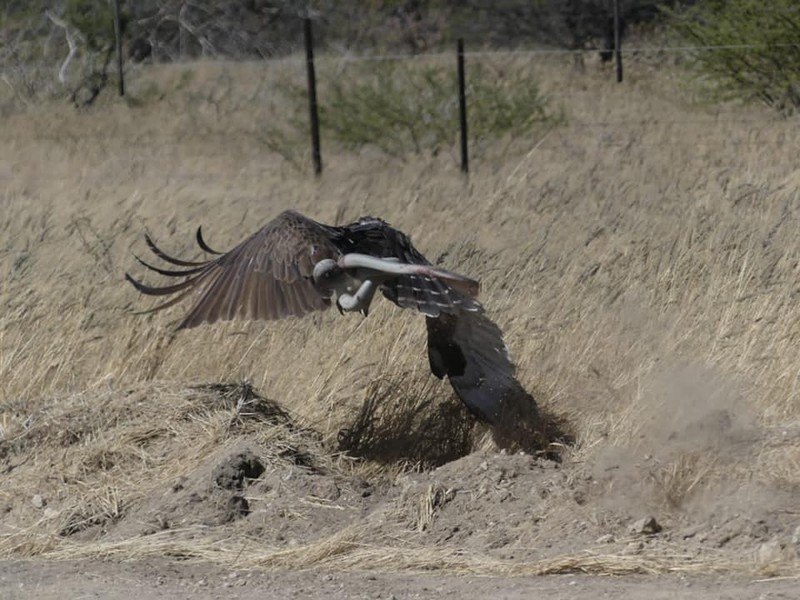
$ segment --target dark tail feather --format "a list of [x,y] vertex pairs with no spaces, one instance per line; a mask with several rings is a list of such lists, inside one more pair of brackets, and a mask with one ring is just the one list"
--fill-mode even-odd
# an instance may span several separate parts
[[206,264],[204,263],[199,266],[184,270],[168,270],[157,267],[148,263],[134,254],[134,258],[142,265],[149,269],[162,275],[173,277],[189,276],[201,272],[206,268]]
[[202,228],[201,226],[197,228],[196,237],[197,242],[201,249],[208,253],[218,255],[224,254],[222,252],[216,251],[210,248],[203,238],[202,233]]
[[175,285],[160,287],[154,287],[148,286],[138,281],[127,273],[126,272],[125,277],[139,292],[148,295],[160,296],[172,294],[183,290],[194,285],[199,276],[194,277]]
[[153,241],[148,234],[145,234],[145,240],[149,248],[156,256],[169,263],[177,266],[192,267],[200,266],[206,264],[205,262],[199,262],[187,261],[175,258],[167,254],[159,248]]

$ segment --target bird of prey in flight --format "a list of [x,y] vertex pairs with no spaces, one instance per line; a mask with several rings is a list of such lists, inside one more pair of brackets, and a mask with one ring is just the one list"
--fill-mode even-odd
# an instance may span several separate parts
[[164,253],[146,234],[146,244],[158,258],[182,269],[160,268],[135,257],[143,266],[164,276],[185,278],[177,284],[160,287],[147,286],[126,273],[126,278],[141,294],[172,297],[146,312],[161,310],[190,297],[194,302],[177,329],[193,328],[201,324],[234,319],[279,319],[327,309],[333,299],[340,312],[360,311],[366,316],[377,289],[398,307],[416,310],[426,316],[429,362],[432,373],[440,379],[447,376],[456,393],[474,415],[491,425],[499,425],[504,418],[519,419],[521,406],[529,417],[537,415],[535,402],[514,377],[514,367],[498,326],[485,315],[482,305],[475,298],[479,290],[478,281],[434,266],[413,246],[408,236],[378,218],[364,217],[346,226],[326,226],[294,211],[285,211],[230,251],[223,253],[211,249],[197,229],[197,242],[203,251],[215,256],[207,261],[185,261]]

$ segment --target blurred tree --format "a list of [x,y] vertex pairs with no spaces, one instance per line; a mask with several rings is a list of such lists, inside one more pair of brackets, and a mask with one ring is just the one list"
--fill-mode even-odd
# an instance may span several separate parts
[[[533,44],[542,44],[573,50],[602,48],[606,50],[613,49],[613,0],[536,0],[525,2],[514,0],[500,0],[494,3],[483,0],[446,0],[453,19],[449,28],[453,31],[462,32],[472,44],[507,47],[529,46]],[[658,0],[621,0],[621,18],[624,28],[658,22],[660,17]]]
[[[107,0],[67,0],[63,12],[63,19],[78,30],[84,38],[87,50],[91,52],[103,52],[114,43],[114,32],[112,8]],[[123,20],[128,20],[125,16]]]
[[671,18],[671,27],[687,44],[708,47],[692,54],[692,64],[704,78],[705,88],[715,99],[738,99],[757,100],[785,112],[794,112],[800,105],[800,48],[797,44],[800,37],[800,3],[796,0],[773,0],[769,3],[758,0],[706,0],[688,8],[680,7],[666,11]]
[[[312,3],[304,0],[121,0],[127,28],[126,47],[130,58],[141,60],[151,57],[159,61],[210,56],[236,58],[286,55],[302,48],[302,17],[309,15],[315,20],[315,38],[320,46],[343,50],[421,52],[451,46],[456,37],[464,37],[469,48],[525,47],[547,45],[570,49],[599,49],[609,46],[612,0],[320,0]],[[84,36],[88,48],[96,52],[110,40],[110,9],[107,0],[5,0],[0,8],[0,24],[12,29],[31,17],[40,19],[45,9],[63,18]],[[623,21],[628,30],[637,25],[657,21],[659,0],[621,0]]]

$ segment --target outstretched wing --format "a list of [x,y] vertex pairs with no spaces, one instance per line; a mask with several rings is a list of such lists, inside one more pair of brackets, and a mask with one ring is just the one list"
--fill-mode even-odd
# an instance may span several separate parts
[[230,320],[238,316],[254,319],[279,319],[325,309],[330,305],[330,299],[323,296],[314,285],[312,277],[314,264],[324,258],[337,258],[341,252],[330,241],[328,228],[294,211],[286,211],[227,253],[217,253],[205,244],[198,229],[197,242],[207,252],[219,254],[218,258],[203,262],[187,261],[173,258],[158,248],[147,235],[146,242],[153,253],[170,264],[187,268],[180,270],[166,270],[136,259],[146,267],[162,275],[186,278],[178,284],[160,287],[147,286],[126,273],[126,278],[143,294],[157,296],[173,296],[170,300],[146,312],[161,310],[190,297],[195,299],[194,304],[177,329],[190,328],[204,323],[213,323],[219,320]]
[[[482,306],[471,295],[460,292],[445,280],[432,276],[418,275],[399,275],[383,282],[381,290],[385,297],[402,308],[414,309],[430,317],[436,317],[442,314],[452,314],[463,310],[472,311],[482,311]],[[402,263],[420,265],[432,265],[415,247],[407,236],[381,219],[363,216],[359,221],[333,230],[331,240],[343,254],[358,253],[385,259],[395,259]]]
[[499,327],[484,314],[476,312],[463,312],[458,314],[426,319],[428,338],[428,352],[431,371],[439,378],[447,377],[459,397],[474,415],[494,426],[518,424],[535,420],[538,412],[535,401],[515,378],[515,367],[510,357]]

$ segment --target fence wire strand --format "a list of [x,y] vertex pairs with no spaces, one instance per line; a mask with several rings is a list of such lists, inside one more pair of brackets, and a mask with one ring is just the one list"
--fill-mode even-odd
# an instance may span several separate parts
[[[724,45],[674,46],[633,47],[629,48],[622,46],[619,51],[623,54],[672,53],[691,53],[697,51],[761,50],[787,48],[800,49],[800,43],[783,43],[779,44],[746,44]],[[613,49],[600,48],[568,49],[554,48],[550,49],[518,49],[496,50],[476,50],[464,52],[465,57],[519,56],[575,55],[590,54],[600,52],[613,51]],[[358,54],[328,55],[321,58],[358,62],[363,61],[406,60],[443,58],[452,59],[452,52],[444,51],[439,52],[417,53]]]
[[[315,56],[315,61],[370,62],[434,59],[452,60],[454,52],[447,50],[433,52],[403,53],[360,54],[339,49],[329,49]],[[663,46],[621,47],[620,51],[623,55],[667,53],[685,53],[713,51],[750,51],[787,48],[800,49],[800,43],[783,43],[777,44],[700,45],[696,46]],[[465,50],[464,54],[466,58],[479,58],[509,56],[561,56],[594,54],[601,52],[613,52],[613,49],[595,47],[579,49],[548,48],[528,49],[476,50]],[[267,58],[263,62],[290,62],[305,63],[305,58],[297,54]]]

